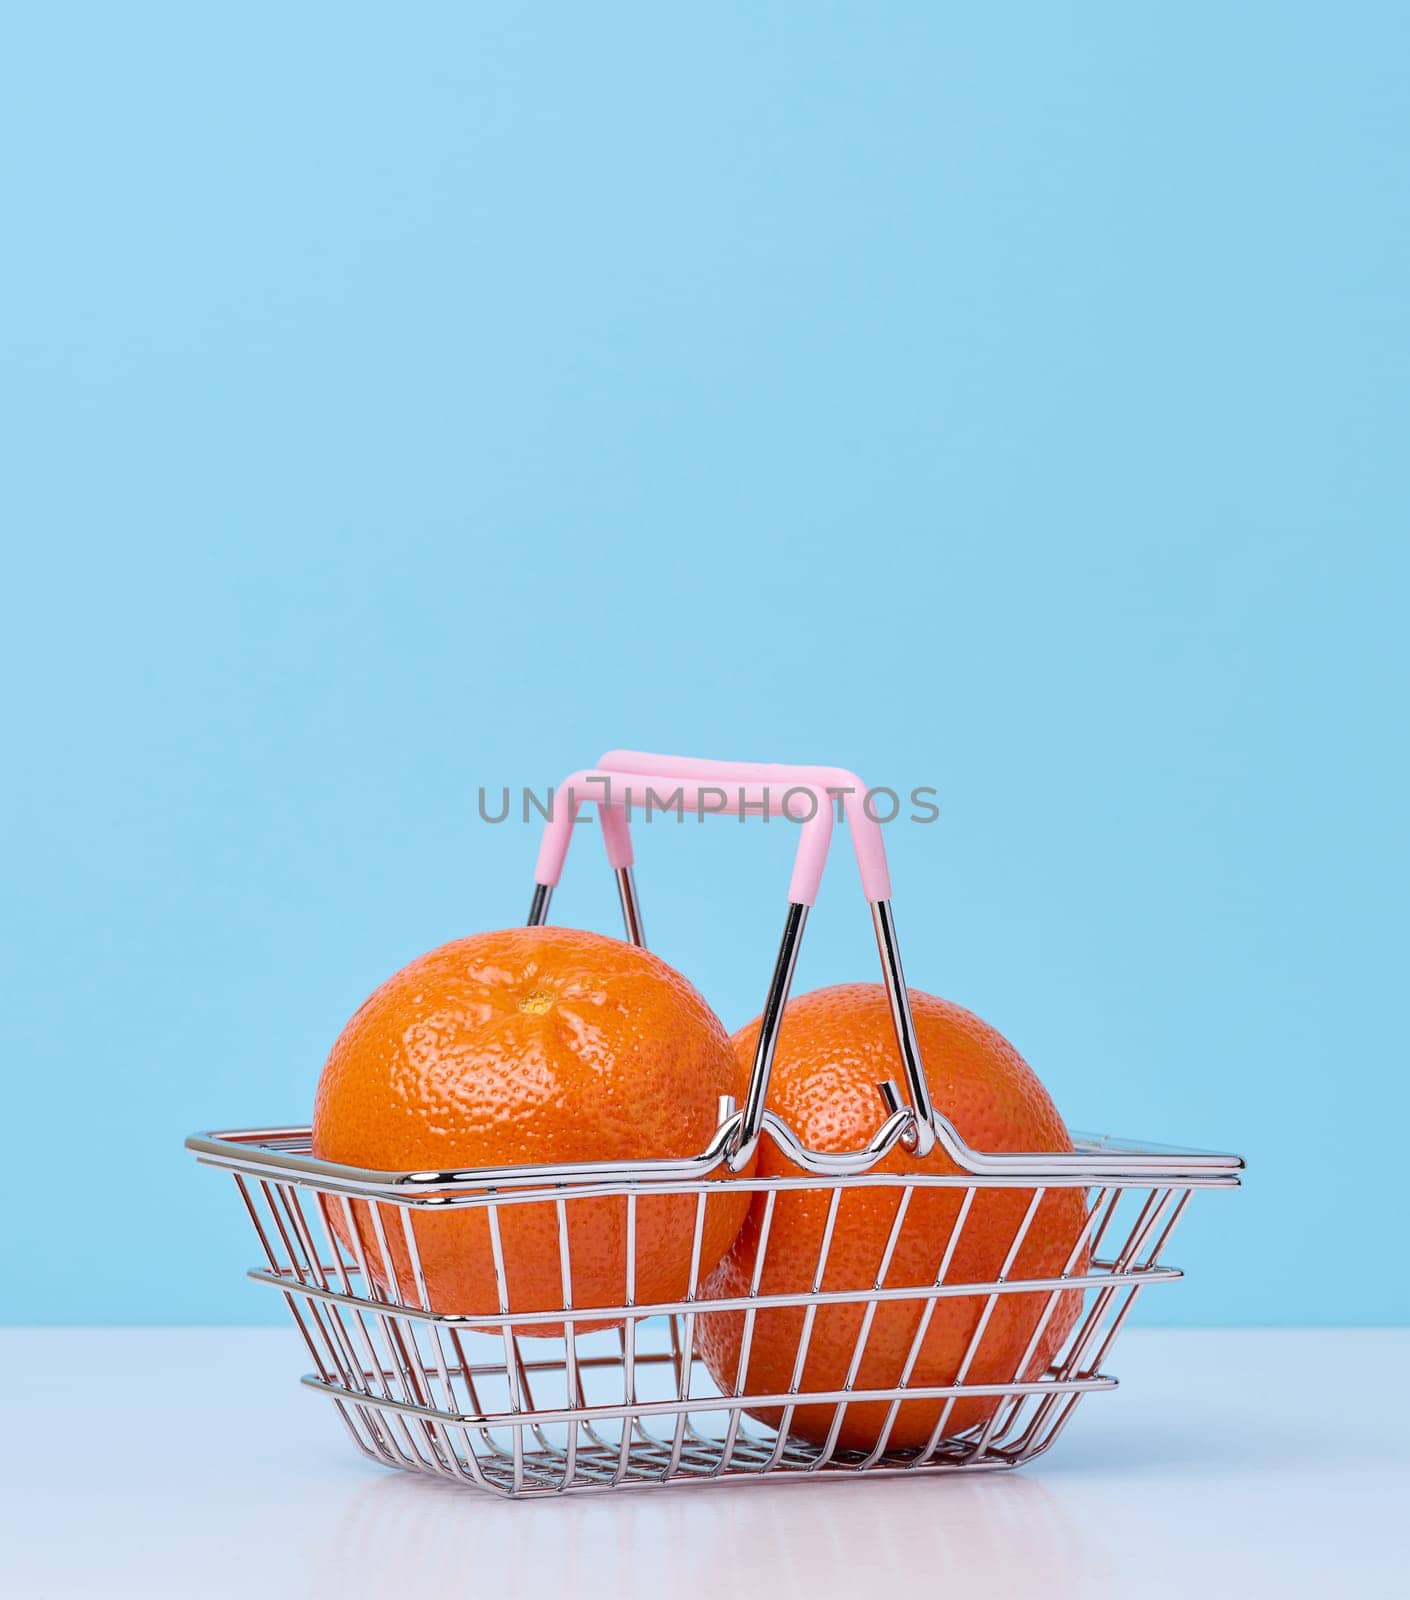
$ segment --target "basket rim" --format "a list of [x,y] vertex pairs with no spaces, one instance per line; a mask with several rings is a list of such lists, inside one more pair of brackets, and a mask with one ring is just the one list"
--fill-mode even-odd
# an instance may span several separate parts
[[525,1188],[600,1192],[606,1187],[692,1187],[704,1179],[758,1188],[910,1182],[919,1185],[1084,1187],[1100,1183],[1152,1186],[1167,1183],[1193,1187],[1238,1187],[1245,1163],[1238,1155],[1074,1132],[1071,1153],[971,1153],[975,1159],[958,1172],[871,1172],[880,1158],[875,1156],[847,1172],[812,1167],[807,1150],[788,1126],[770,1112],[765,1119],[765,1133],[801,1170],[801,1176],[768,1179],[730,1172],[726,1161],[730,1123],[723,1123],[707,1148],[696,1157],[439,1170],[382,1170],[328,1161],[312,1155],[310,1125],[203,1131],[188,1136],[184,1146],[205,1164],[415,1204],[445,1204],[458,1194]]

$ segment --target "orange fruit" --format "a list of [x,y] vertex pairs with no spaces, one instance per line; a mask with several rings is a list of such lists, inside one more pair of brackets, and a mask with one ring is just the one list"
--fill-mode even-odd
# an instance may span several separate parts
[[[881,985],[854,984],[816,990],[789,1002],[782,1025],[767,1104],[813,1149],[841,1151],[863,1147],[886,1118],[877,1080],[905,1081],[887,999]],[[912,989],[909,998],[932,1099],[972,1147],[982,1151],[1070,1151],[1071,1139],[1048,1093],[1012,1045],[977,1016],[945,1000]],[[1051,1298],[1044,1292],[1000,1293],[963,1382],[992,1384],[1032,1378],[1046,1369],[1081,1311],[1081,1291],[1061,1291],[1027,1363],[1022,1359]],[[902,1191],[898,1186],[856,1187],[842,1193],[821,1288],[864,1292],[874,1285]],[[758,1289],[765,1296],[812,1290],[832,1190],[815,1188],[777,1191]],[[944,1281],[951,1284],[996,1280],[1034,1193],[1033,1189],[977,1188]],[[967,1190],[957,1187],[914,1187],[882,1287],[933,1284]],[[1060,1276],[1080,1236],[1085,1217],[1084,1189],[1051,1189],[1043,1196],[1008,1278]],[[907,1383],[912,1387],[954,1385],[988,1296],[938,1297]],[[898,1385],[922,1316],[923,1300],[879,1301],[851,1387],[874,1390]],[[742,1392],[775,1395],[790,1391],[804,1320],[802,1308],[772,1308],[756,1312]],[[861,1305],[833,1304],[817,1308],[799,1388],[814,1391],[844,1388],[864,1317]],[[737,1240],[706,1287],[707,1299],[749,1295],[760,1247],[766,1195],[758,1193]],[[697,1324],[700,1351],[723,1393],[735,1393],[746,1314],[734,1311],[703,1315]],[[902,1403],[887,1434],[889,1448],[925,1446],[942,1414],[942,1399]],[[841,1449],[870,1450],[885,1426],[889,1401],[848,1404],[836,1441]],[[836,1412],[834,1403],[800,1404],[787,1424],[791,1435],[825,1443]],[[944,1423],[947,1436],[982,1426],[1000,1403],[995,1397],[958,1398]],[[956,1166],[938,1147],[923,1161],[896,1148],[872,1171],[956,1173]],[[797,1175],[798,1170],[767,1137],[761,1144],[757,1176]],[[758,1018],[734,1036],[741,1063],[751,1062],[760,1026]],[[783,1411],[765,1407],[751,1413],[777,1427]]]
[[[332,1048],[319,1081],[313,1121],[313,1153],[326,1160],[381,1170],[444,1172],[476,1168],[695,1156],[717,1128],[719,1095],[742,1095],[746,1078],[721,1023],[691,983],[655,955],[612,938],[558,926],[485,933],[456,940],[419,957],[386,981],[356,1012]],[[502,1311],[491,1228],[485,1206],[408,1210],[430,1310],[473,1317]],[[565,1305],[557,1206],[505,1190],[497,1208],[508,1309],[513,1313],[552,1311]],[[566,1200],[573,1308],[620,1307],[627,1296],[627,1200],[620,1195]],[[682,1300],[689,1289],[696,1197],[647,1193],[636,1203],[634,1303]],[[344,1246],[360,1250],[378,1287],[413,1305],[422,1305],[400,1207],[355,1201],[356,1244],[342,1204],[328,1198],[324,1212]],[[737,1233],[749,1200],[748,1188],[722,1186],[705,1207],[698,1277],[707,1276]],[[515,1324],[523,1334],[562,1335],[562,1323]],[[620,1317],[577,1322],[579,1331],[620,1321]]]

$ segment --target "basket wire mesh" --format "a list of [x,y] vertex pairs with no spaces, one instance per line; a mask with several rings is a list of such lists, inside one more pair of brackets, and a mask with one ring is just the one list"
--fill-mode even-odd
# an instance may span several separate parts
[[[500,1312],[468,1318],[433,1312],[419,1265],[412,1199],[388,1199],[380,1187],[329,1186],[289,1163],[309,1156],[307,1129],[205,1136],[201,1159],[231,1169],[266,1258],[250,1276],[282,1293],[314,1366],[304,1383],[330,1397],[359,1450],[377,1461],[515,1496],[723,1479],[1010,1468],[1049,1449],[1085,1392],[1115,1387],[1102,1366],[1142,1287],[1181,1276],[1160,1260],[1195,1186],[1228,1186],[1227,1177],[1160,1183],[1110,1181],[1084,1188],[1084,1220],[1062,1275],[1040,1279],[1004,1272],[984,1282],[952,1281],[950,1271],[981,1184],[964,1178],[954,1229],[936,1242],[936,1273],[926,1285],[887,1283],[887,1250],[873,1283],[822,1290],[832,1233],[825,1231],[810,1289],[792,1294],[760,1294],[757,1286],[767,1260],[767,1225],[750,1294],[742,1300],[703,1299],[698,1264],[685,1299],[636,1304],[629,1263],[620,1304],[574,1309],[570,1211],[601,1188],[564,1187],[550,1199],[474,1196],[497,1240],[502,1206],[529,1203],[552,1206],[557,1214],[564,1307],[551,1312],[512,1312],[499,1256]],[[792,1388],[776,1395],[751,1392],[745,1383],[749,1331],[760,1312],[786,1306],[804,1310]],[[1032,1335],[1004,1382],[977,1383],[968,1377],[999,1296],[1018,1294],[1042,1301]],[[952,1385],[913,1386],[914,1361],[936,1306],[958,1295],[976,1308],[969,1342]],[[842,1302],[863,1308],[847,1379],[840,1388],[810,1388],[801,1381],[815,1312]],[[877,1306],[912,1300],[920,1309],[908,1356],[892,1385],[875,1390],[853,1387]],[[816,1179],[725,1179],[763,1197],[766,1224],[778,1191],[804,1183],[828,1191],[832,1215],[848,1189],[881,1186],[895,1201],[889,1245],[899,1237],[913,1189],[942,1179],[886,1174]],[[697,1333],[701,1318],[730,1310],[745,1314],[745,1342],[733,1385],[717,1386],[699,1355]],[[1083,1297],[1071,1331],[1046,1371],[1023,1378],[1061,1295]],[[871,1401],[889,1408],[874,1446],[865,1452],[837,1448],[846,1408]],[[900,1404],[931,1401],[938,1414],[923,1447],[889,1448],[888,1433]],[[834,1422],[821,1444],[789,1437],[789,1417],[804,1404],[833,1406]],[[945,1426],[957,1403],[979,1397],[998,1400],[984,1423],[956,1433]],[[666,1186],[668,1192],[697,1194],[692,1260],[699,1263],[701,1223],[720,1180]],[[619,1197],[631,1238],[640,1196],[663,1188],[646,1180],[623,1187]],[[1035,1186],[1004,1266],[1011,1269],[1046,1189]],[[352,1203],[358,1194],[375,1199],[371,1231],[354,1227]],[[413,1264],[410,1284],[391,1259],[394,1229]],[[763,1408],[783,1411],[775,1427],[748,1415]],[[616,1328],[579,1330],[608,1318]]]

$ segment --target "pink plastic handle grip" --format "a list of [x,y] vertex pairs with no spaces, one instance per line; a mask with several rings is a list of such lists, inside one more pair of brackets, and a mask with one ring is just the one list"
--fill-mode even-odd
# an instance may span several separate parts
[[[534,875],[537,883],[554,888],[560,879],[579,806],[585,802],[599,804],[610,863],[615,869],[631,865],[633,860],[627,821],[625,779],[642,775],[598,769],[583,769],[570,775],[556,790],[552,815],[545,828]],[[662,800],[680,795],[680,803],[700,815],[757,812],[761,815],[797,817],[798,812],[781,789],[739,781],[732,791],[672,773],[670,794]],[[792,784],[792,790],[812,796],[811,815],[803,821],[789,889],[789,901],[811,906],[816,899],[831,840],[833,819],[828,797],[809,782]]]
[[728,783],[773,787],[784,784],[784,795],[789,788],[821,790],[831,812],[826,793],[840,794],[850,829],[864,893],[869,902],[890,901],[892,888],[880,824],[865,810],[866,787],[852,771],[834,767],[728,762],[615,749],[603,755],[598,768],[648,778],[679,779],[688,778],[705,785]]
[[616,870],[633,866],[634,854],[625,805],[612,795],[612,776],[584,769],[571,774],[553,793],[552,812],[540,845],[535,874],[535,882],[555,888],[560,879],[578,809],[585,803],[597,803],[609,864]]

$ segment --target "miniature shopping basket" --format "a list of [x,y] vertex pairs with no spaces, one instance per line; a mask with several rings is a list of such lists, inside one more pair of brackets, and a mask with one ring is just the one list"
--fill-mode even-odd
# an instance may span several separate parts
[[[1194,1189],[1238,1186],[1240,1158],[1080,1135],[1070,1153],[1038,1155],[973,1151],[931,1103],[902,971],[882,836],[860,781],[841,769],[729,764],[615,751],[558,786],[541,848],[528,924],[545,923],[580,805],[595,805],[621,899],[627,939],[644,944],[628,822],[634,804],[789,817],[800,829],[782,941],[765,999],[754,1067],[743,1107],[723,1098],[709,1145],[691,1157],[446,1172],[375,1172],[314,1158],[307,1127],[205,1133],[186,1141],[201,1162],[231,1172],[266,1258],[249,1276],[282,1294],[314,1365],[304,1383],[329,1397],[360,1451],[382,1463],[517,1497],[680,1483],[1013,1468],[1051,1446],[1084,1393],[1115,1387],[1102,1365],[1141,1288],[1180,1276],[1160,1259]],[[812,1151],[766,1104],[770,1070],[807,915],[815,899],[837,812],[847,822],[872,916],[905,1081],[878,1083],[878,1129],[866,1148],[841,1153]],[[743,1186],[761,1213],[759,1265],[766,1255],[769,1220],[784,1191],[806,1188],[828,1196],[812,1281],[791,1293],[764,1292],[757,1264],[747,1292],[730,1301],[702,1298],[701,1221],[722,1184]],[[480,1208],[488,1223],[500,1301],[497,1315],[454,1316],[432,1310],[412,1224],[420,1208]],[[657,1195],[696,1196],[688,1288],[673,1302],[639,1301],[634,1288],[637,1209]],[[512,1307],[500,1239],[501,1213],[527,1203],[555,1208],[563,1304],[527,1315]],[[627,1243],[621,1304],[574,1308],[570,1218],[577,1206],[621,1205]],[[875,1275],[839,1288],[825,1276],[843,1196],[866,1186],[893,1208],[889,1239]],[[957,1195],[945,1236],[926,1241],[936,1268],[923,1282],[888,1283],[887,1260],[917,1191],[940,1184]],[[1024,1238],[1045,1194],[1079,1191],[1081,1227],[1061,1272],[1038,1278],[1019,1269]],[[964,1228],[995,1187],[1017,1194],[1013,1243],[993,1276],[965,1278]],[[765,1393],[752,1386],[746,1356],[757,1319],[782,1307],[794,1314],[798,1349],[790,1382]],[[915,1307],[914,1336],[879,1388],[858,1380],[880,1308],[899,1300]],[[998,1305],[1015,1294],[1037,1308],[1025,1349],[1000,1374],[977,1356]],[[808,1345],[817,1321],[849,1306],[852,1358],[842,1379],[822,1388],[808,1379]],[[702,1317],[723,1308],[744,1320],[738,1371],[716,1383],[698,1349]],[[953,1317],[957,1299],[966,1305],[962,1348],[943,1383],[926,1382],[918,1357],[929,1322]],[[922,1401],[935,1417],[926,1439],[895,1440],[895,1417]],[[761,1140],[772,1140],[798,1171],[760,1179],[750,1165]],[[847,1410],[864,1405],[880,1420],[865,1448],[848,1448]],[[882,1161],[896,1148],[935,1163]],[[803,1409],[831,1425],[790,1426]],[[354,1206],[374,1225],[354,1226]],[[1060,1344],[1042,1334],[1063,1325]]]

